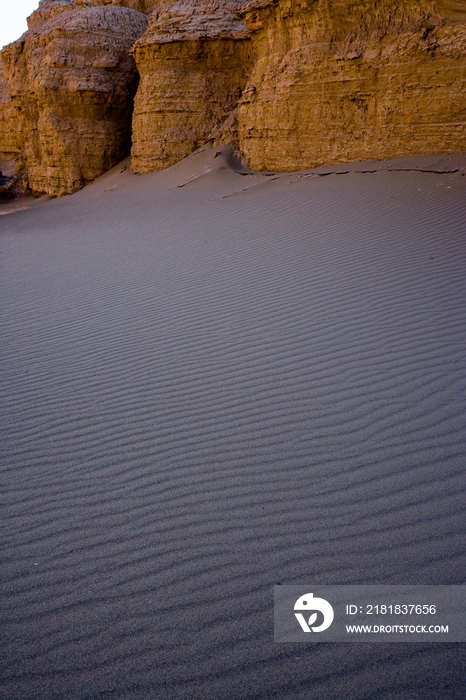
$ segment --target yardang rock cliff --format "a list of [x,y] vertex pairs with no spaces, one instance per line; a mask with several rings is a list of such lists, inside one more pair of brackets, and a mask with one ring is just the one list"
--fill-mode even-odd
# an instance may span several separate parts
[[161,4],[150,16],[148,30],[135,45],[133,52],[141,79],[135,102],[133,125],[132,167],[137,171],[145,172],[171,166],[204,143],[214,129],[219,127],[237,105],[252,65],[251,50],[244,23],[235,14],[231,7],[219,0],[205,0],[199,6],[188,0]]
[[21,117],[20,111],[15,108],[10,96],[7,83],[5,79],[3,63],[0,57],[0,158],[8,160],[14,160],[19,157],[20,147]]
[[241,151],[250,167],[260,170],[296,170],[325,164],[431,153],[450,153],[465,150],[466,143],[466,3],[424,0],[400,3],[392,0],[255,0],[242,11],[257,58],[239,107],[239,137]]
[[172,165],[209,140],[234,143],[252,169],[286,171],[367,159],[386,159],[409,155],[466,151],[466,0],[271,0],[44,0],[29,20],[29,32],[2,51],[5,81],[0,77],[0,155],[18,158],[18,168],[32,192],[59,195],[75,191],[114,165],[132,147],[132,168],[143,173]]
[[114,165],[129,151],[133,97],[138,83],[137,71],[129,50],[148,25],[145,14],[123,7],[80,7],[66,0],[41,2],[39,9],[28,19],[29,30],[21,39],[2,50],[5,74],[13,106],[22,114],[22,140],[18,169],[25,177],[25,183],[33,193],[57,196],[73,192],[90,182]]

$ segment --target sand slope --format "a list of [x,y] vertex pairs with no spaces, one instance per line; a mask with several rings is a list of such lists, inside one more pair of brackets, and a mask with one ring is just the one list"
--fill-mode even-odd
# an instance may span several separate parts
[[432,700],[464,697],[464,645],[279,645],[273,643],[273,585],[277,583],[465,583],[465,528],[466,196],[465,157],[430,157],[348,167],[283,175],[252,175],[237,165],[227,150],[206,148],[167,171],[139,177],[121,165],[79,193],[0,218],[2,355],[0,379],[4,405],[2,590],[4,647],[2,699],[193,699]]

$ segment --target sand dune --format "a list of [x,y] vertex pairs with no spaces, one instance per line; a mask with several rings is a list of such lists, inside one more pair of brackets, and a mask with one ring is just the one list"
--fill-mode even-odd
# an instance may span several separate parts
[[1,247],[3,442],[3,663],[2,699],[296,700],[428,700],[465,698],[464,645],[281,645],[273,643],[273,586],[278,583],[392,583],[459,584],[465,581],[465,446],[466,156],[443,156],[344,166],[290,174],[254,174],[238,166],[228,149],[205,148],[167,171],[139,177],[122,164],[79,193],[0,217]]

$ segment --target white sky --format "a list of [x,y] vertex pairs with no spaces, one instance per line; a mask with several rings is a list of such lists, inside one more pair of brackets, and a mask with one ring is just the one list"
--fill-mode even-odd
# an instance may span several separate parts
[[39,6],[39,0],[0,0],[0,48],[17,39],[27,30],[26,18]]

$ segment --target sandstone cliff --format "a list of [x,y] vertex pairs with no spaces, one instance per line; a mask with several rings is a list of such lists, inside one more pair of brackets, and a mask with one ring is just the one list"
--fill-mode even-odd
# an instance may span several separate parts
[[240,148],[249,166],[255,169],[294,170],[326,164],[364,159],[383,159],[406,155],[458,152],[466,149],[466,2],[451,0],[423,0],[400,3],[396,0],[255,0],[242,11],[257,58],[239,107]]
[[138,81],[137,70],[128,50],[147,27],[146,15],[124,7],[90,7],[65,0],[42,0],[39,8],[28,20],[29,30],[21,39],[7,46],[2,53],[6,78],[13,107],[21,112],[23,120],[18,170],[25,175],[25,182],[33,193],[57,196],[75,191],[110,168],[129,151],[132,104]]
[[[141,79],[135,102],[133,130],[132,166],[136,171],[146,172],[170,166],[189,154],[208,139],[211,132],[222,124],[236,106],[246,82],[251,65],[251,53],[244,23],[234,14],[234,9],[221,0],[205,0],[197,5],[189,0],[179,0],[162,4],[150,15],[147,33],[135,44],[133,52]],[[234,138],[234,129],[229,134]]]
[[10,96],[4,74],[3,63],[0,57],[0,158],[8,160],[14,160],[19,156],[20,134],[20,124],[21,114],[14,106]]
[[[29,32],[2,51],[6,83],[0,75],[0,156],[18,158],[18,169],[33,192],[60,195],[77,190],[114,165],[129,149],[133,129],[132,166],[136,171],[146,172],[171,166],[209,139],[237,144],[250,167],[259,170],[296,170],[324,164],[432,153],[466,151],[466,0],[280,0],[43,0],[29,19]],[[132,120],[133,99],[139,81]]]

